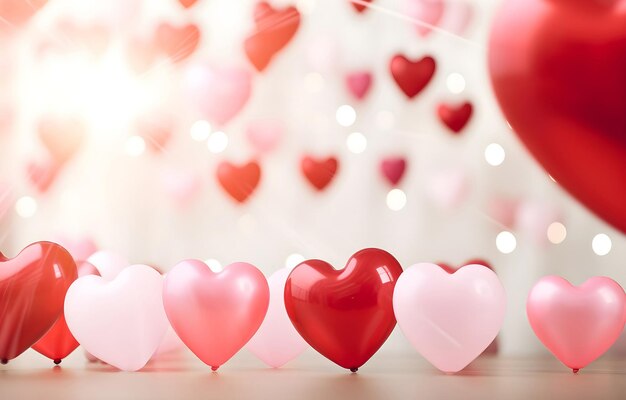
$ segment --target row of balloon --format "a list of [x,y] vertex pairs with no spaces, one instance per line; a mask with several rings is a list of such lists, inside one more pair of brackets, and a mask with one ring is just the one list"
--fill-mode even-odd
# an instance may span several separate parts
[[[279,367],[298,356],[308,344],[331,361],[354,372],[368,361],[384,343],[397,323],[413,347],[438,369],[450,373],[461,371],[485,350],[500,331],[505,316],[506,295],[497,275],[485,265],[469,264],[455,270],[445,265],[418,263],[404,270],[393,256],[384,250],[370,248],[356,252],[341,271],[322,260],[306,260],[291,269],[281,269],[267,279],[251,264],[237,262],[216,273],[200,260],[183,260],[164,276],[154,267],[139,264],[129,266],[123,258],[107,252],[98,252],[77,265],[68,251],[53,242],[37,242],[27,247],[14,259],[1,258],[0,264],[6,273],[0,279],[0,359],[6,363],[31,347],[58,363],[80,345],[93,357],[121,370],[134,371],[141,369],[159,352],[175,349],[178,337],[194,354],[215,371],[245,346],[271,367]],[[619,284],[607,277],[593,277],[576,288],[560,277],[549,276],[540,280],[532,289],[527,300],[527,313],[531,326],[540,340],[559,360],[576,372],[603,354],[617,340],[626,322],[626,294]]]

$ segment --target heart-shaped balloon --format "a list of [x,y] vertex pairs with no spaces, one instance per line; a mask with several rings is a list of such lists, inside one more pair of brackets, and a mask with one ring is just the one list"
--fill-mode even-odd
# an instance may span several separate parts
[[65,316],[67,324],[73,336],[93,356],[121,370],[135,371],[144,367],[158,348],[168,327],[168,322],[164,311],[162,298],[163,278],[155,269],[146,265],[133,265],[122,270],[116,278],[110,281],[98,276],[85,276],[78,279],[70,286],[65,299]]
[[489,44],[489,66],[491,78],[499,104],[514,131],[534,156],[554,179],[580,201],[607,222],[626,233],[626,155],[626,58],[626,0],[589,1],[531,0],[506,0],[495,17]]
[[[348,0],[352,5],[357,12],[360,13],[361,13],[365,11],[369,8],[367,4],[372,2],[374,0],[361,0],[358,3],[351,0]],[[367,3],[366,4],[362,4],[365,3]]]
[[181,26],[173,26],[166,22],[162,22],[157,28],[154,35],[155,47],[168,56],[171,62],[178,62],[183,60],[190,56],[197,48],[201,37],[201,33],[198,27],[194,24],[189,24]]
[[327,187],[336,175],[338,168],[338,161],[335,157],[331,156],[324,159],[318,159],[308,155],[305,155],[301,161],[301,168],[302,172],[309,182],[316,190],[321,191]]
[[190,103],[211,122],[220,125],[224,125],[240,112],[250,97],[252,86],[252,76],[248,70],[237,68],[214,68],[205,64],[195,64],[186,71],[184,90]]
[[467,173],[462,169],[453,168],[435,172],[430,175],[426,183],[426,194],[436,205],[444,209],[452,209],[461,205],[467,198],[471,189]]
[[449,1],[446,5],[443,17],[439,23],[439,26],[443,29],[455,35],[464,35],[471,24],[474,14],[474,4],[469,1]]
[[584,367],[605,353],[618,338],[623,331],[626,320],[626,295],[623,289],[618,283],[607,277],[594,277],[577,287],[573,286],[563,278],[556,276],[543,277],[531,290],[527,302],[527,313],[530,325],[541,342],[564,364],[575,372]]
[[286,281],[291,271],[289,268],[282,268],[274,273],[268,278],[268,282],[270,294],[269,304],[266,316],[258,330],[246,346],[254,355],[273,368],[278,368],[300,355],[306,348],[306,343],[292,325],[285,308],[284,294]]
[[0,14],[5,22],[4,22],[0,28],[0,33],[14,32],[16,27],[20,26],[30,19],[36,12],[46,4],[48,0],[29,0],[28,2],[11,0],[0,0]]
[[41,141],[47,149],[56,163],[60,165],[65,163],[73,157],[82,145],[84,141],[86,130],[84,123],[80,119],[69,117],[58,117],[48,116],[40,119],[38,133]]
[[440,119],[453,133],[459,133],[467,124],[472,116],[473,108],[472,104],[466,101],[465,103],[454,105],[443,103],[438,106],[437,112]]
[[414,98],[418,94],[425,88],[432,79],[436,70],[436,63],[434,57],[426,56],[419,60],[415,61],[410,60],[403,55],[399,54],[394,56],[391,60],[390,65],[390,71],[395,81],[406,96],[410,99]]
[[77,276],[76,265],[72,257],[63,247],[51,242],[36,242],[26,247],[14,259],[8,259],[0,253],[0,361],[4,363],[18,356],[38,341],[54,324],[63,311],[63,302],[67,289]]
[[450,274],[436,264],[423,263],[410,266],[398,280],[394,293],[393,304],[396,317],[401,330],[415,349],[438,369],[445,372],[458,372],[464,368],[484,351],[495,338],[503,324],[506,306],[506,296],[503,287],[495,273],[483,265],[467,265]]
[[260,165],[255,161],[251,161],[246,164],[241,166],[235,165],[227,161],[223,161],[218,165],[217,172],[217,177],[220,184],[225,191],[234,199],[240,203],[245,202],[257,187],[261,177],[261,172]]
[[291,6],[279,10],[275,9],[267,2],[261,1],[256,6],[254,11],[255,29],[244,42],[244,50],[249,60],[258,71],[263,71],[278,52],[282,50],[291,40],[297,31],[300,23],[300,14],[296,8]]
[[310,345],[324,356],[342,367],[355,371],[371,358],[392,332],[396,322],[393,311],[392,298],[395,284],[402,271],[400,264],[392,255],[382,250],[370,248],[359,251],[352,256],[343,270],[336,270],[329,264],[320,260],[308,260],[299,264],[289,275],[285,288],[285,308],[295,328]]
[[380,170],[383,176],[392,186],[396,186],[400,182],[404,175],[406,169],[407,163],[406,159],[403,157],[396,156],[394,157],[388,157],[382,160],[380,166]]
[[181,5],[185,8],[189,8],[196,4],[197,2],[197,0],[178,0]]
[[[445,9],[445,4],[443,0],[409,0],[406,4],[406,15],[417,21],[419,21],[432,26],[437,26],[441,20]],[[432,28],[428,26],[420,24],[415,24],[418,33],[422,36],[426,36],[431,33]]]
[[40,193],[45,193],[51,186],[54,182],[60,170],[60,165],[53,160],[48,158],[43,159],[38,161],[34,161],[28,164],[26,168],[27,176],[30,181]]
[[182,208],[188,206],[199,193],[202,187],[202,182],[200,177],[195,172],[172,169],[168,169],[163,173],[162,180],[162,184],[165,191],[171,198],[177,206]]
[[163,301],[168,318],[176,333],[195,355],[215,371],[235,354],[251,339],[262,323],[268,308],[270,294],[266,279],[256,267],[246,263],[235,263],[228,266],[218,273],[214,273],[204,262],[197,260],[187,260],[178,264],[167,274],[164,285]]
[[261,120],[257,121],[254,121],[249,124],[246,130],[246,137],[250,143],[258,153],[267,153],[273,150],[278,145],[283,134],[284,128],[281,122],[276,120]]
[[346,84],[349,91],[356,99],[361,100],[367,95],[371,86],[373,78],[372,74],[368,71],[356,71],[350,73],[346,75]]
[[[69,331],[63,312],[48,332],[36,343],[31,347],[36,351],[54,361],[55,364],[60,364],[62,359],[66,358],[70,354],[80,345]],[[78,261],[78,277],[89,275],[99,275],[98,271],[94,266],[87,262],[83,261]]]

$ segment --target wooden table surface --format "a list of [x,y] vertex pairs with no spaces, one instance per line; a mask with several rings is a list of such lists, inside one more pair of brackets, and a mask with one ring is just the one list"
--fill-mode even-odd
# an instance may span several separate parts
[[244,350],[215,373],[195,358],[185,353],[150,363],[143,371],[133,373],[120,372],[100,363],[88,363],[78,351],[60,367],[52,367],[52,362],[32,352],[0,368],[0,399],[43,399],[47,400],[94,399],[226,399],[295,399],[299,400],[368,399],[521,399],[526,400],[549,399],[626,399],[626,359],[600,359],[575,375],[553,358],[520,358],[482,357],[459,374],[447,375],[436,370],[416,354],[378,354],[355,374],[349,373],[326,360],[311,350],[281,369],[269,369]]

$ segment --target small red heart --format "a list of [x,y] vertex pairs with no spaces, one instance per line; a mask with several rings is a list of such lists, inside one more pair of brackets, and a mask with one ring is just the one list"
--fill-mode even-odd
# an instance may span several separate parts
[[238,166],[226,161],[219,163],[217,170],[217,174],[218,180],[221,185],[228,194],[237,201],[241,203],[245,202],[254,191],[258,185],[261,175],[261,169],[259,164],[255,161],[251,161],[242,166]]
[[244,42],[244,49],[249,60],[258,71],[263,71],[268,65],[274,56],[288,44],[295,34],[299,27],[300,21],[300,14],[296,8],[292,6],[279,10],[273,9],[268,3],[263,1],[257,4],[254,11],[255,29]]
[[320,160],[307,155],[302,158],[301,163],[301,169],[303,173],[308,180],[316,189],[320,191],[324,190],[334,177],[338,168],[338,160],[333,156]]
[[76,266],[72,257],[63,247],[50,242],[38,242],[30,245],[21,251],[17,257],[9,260],[0,253],[0,360],[4,362],[15,358],[38,341],[53,325],[63,311],[65,294],[69,286],[77,277]]
[[434,58],[426,56],[419,60],[415,61],[407,59],[404,55],[398,54],[391,59],[390,66],[390,71],[397,84],[409,99],[413,98],[418,94],[426,87],[433,77],[436,70],[436,62]]
[[60,170],[60,166],[52,160],[46,160],[41,162],[37,161],[31,162],[27,167],[27,174],[30,181],[37,189],[41,193],[45,193],[54,182]]
[[[63,312],[50,330],[38,341],[31,347],[41,354],[53,360],[57,365],[80,345],[69,331]],[[89,275],[100,275],[97,269],[91,264],[85,261],[78,262],[78,277]]]
[[406,159],[403,157],[390,157],[383,159],[380,166],[381,172],[388,182],[393,186],[397,185],[403,177],[406,169],[407,163]]
[[182,26],[173,26],[168,23],[164,22],[157,27],[155,34],[155,42],[158,49],[164,53],[174,62],[179,62],[190,56],[196,49],[199,43],[201,34],[199,28],[194,24],[189,24]]
[[336,270],[329,264],[320,260],[308,260],[301,263],[290,273],[285,286],[285,305],[288,315],[297,331],[311,346],[323,355],[340,366],[354,371],[365,363],[381,347],[392,331],[396,323],[392,303],[393,290],[402,270],[397,260],[390,254],[382,250],[370,248],[359,251],[351,257],[344,270]]
[[38,134],[41,141],[48,150],[50,154],[58,164],[64,164],[72,158],[80,148],[85,140],[86,132],[86,128],[84,122],[78,118],[70,117],[60,117],[46,116],[39,121]]
[[359,100],[362,100],[367,94],[371,86],[373,78],[371,73],[366,71],[358,71],[350,73],[346,77],[346,84],[350,92],[353,96]]
[[[352,5],[358,13],[361,13],[369,8],[368,6],[360,3],[356,3],[351,0],[348,0]],[[370,3],[374,0],[361,0],[366,3]]]
[[437,110],[438,115],[441,121],[451,130],[455,133],[459,133],[466,125],[472,116],[473,108],[472,103],[466,102],[457,106],[445,104],[440,104]]
[[179,0],[179,3],[185,8],[189,8],[196,4],[197,2],[197,0]]

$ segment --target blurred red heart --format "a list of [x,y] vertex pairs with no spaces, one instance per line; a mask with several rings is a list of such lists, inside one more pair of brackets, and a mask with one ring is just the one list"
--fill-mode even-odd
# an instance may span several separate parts
[[[56,321],[50,330],[38,341],[31,347],[36,351],[52,360],[58,364],[78,347],[79,344],[70,332],[65,320],[64,314],[62,312],[60,316]],[[85,261],[80,261],[78,264],[78,277],[89,275],[100,275],[97,269],[91,264]]]
[[85,139],[86,133],[86,128],[84,122],[78,118],[72,117],[44,116],[39,122],[38,134],[41,141],[48,150],[53,159],[60,165],[65,163],[71,159],[81,147]]
[[217,171],[217,177],[219,182],[223,188],[232,198],[241,203],[245,202],[257,187],[261,177],[261,169],[259,164],[255,161],[251,161],[242,166],[235,165],[223,160],[218,166]]
[[197,3],[197,0],[179,0],[179,2],[183,7],[188,8],[192,7],[193,5]]
[[471,118],[473,111],[472,103],[466,102],[459,105],[440,104],[438,107],[437,112],[440,119],[447,127],[455,133],[459,133],[464,128]]
[[166,22],[162,22],[157,28],[155,34],[155,43],[158,49],[167,55],[172,62],[179,62],[190,56],[197,49],[201,35],[199,28],[194,24],[189,24],[182,26],[173,26]]
[[9,260],[0,253],[0,322],[0,360],[4,363],[16,357],[37,342],[53,325],[63,311],[65,293],[77,276],[76,266],[72,257],[63,247],[50,242],[38,242],[30,245],[21,251],[17,257]]
[[491,78],[499,104],[514,131],[551,176],[574,196],[599,216],[626,234],[626,65],[626,0],[589,1],[537,0],[506,0],[495,17],[489,45],[489,65]]
[[394,56],[391,60],[390,65],[390,71],[397,84],[409,99],[413,98],[425,88],[431,80],[436,70],[436,63],[433,57],[426,56],[416,62],[408,59],[403,55],[399,54]]
[[27,176],[31,183],[36,187],[39,192],[43,193],[48,190],[56,178],[60,170],[60,166],[52,160],[45,160],[43,161],[34,161],[27,165]]
[[392,298],[394,286],[402,271],[400,264],[392,255],[382,250],[370,248],[359,251],[351,257],[344,270],[336,270],[329,264],[320,260],[307,260],[298,265],[290,274],[285,285],[285,307],[294,326],[303,338],[315,349],[323,355],[340,366],[354,371],[365,363],[381,347],[392,331],[396,323],[392,305]]
[[274,9],[266,2],[262,1],[257,4],[254,11],[255,29],[244,42],[244,49],[249,60],[258,71],[263,71],[268,65],[274,56],[288,44],[295,34],[298,29],[300,22],[300,14],[296,8],[292,6],[279,10]]
[[388,157],[383,159],[380,165],[380,169],[382,174],[391,185],[394,186],[398,184],[404,175],[406,168],[407,162],[404,157]]
[[0,25],[0,33],[11,32],[17,27],[21,26],[46,4],[48,0],[30,0],[26,1],[16,0],[0,0],[0,15],[3,21]]
[[[368,8],[368,6],[360,3],[356,3],[351,0],[348,0],[352,5],[358,13],[362,13],[364,11]],[[370,3],[374,0],[361,0],[362,2],[366,3]]]
[[370,88],[372,81],[372,74],[367,71],[358,71],[350,73],[346,77],[346,84],[351,94],[356,98],[360,100],[364,98],[368,92]]
[[324,190],[334,177],[338,168],[338,160],[334,157],[328,157],[324,159],[317,159],[307,155],[302,158],[301,163],[301,169],[303,173],[312,186],[319,191]]

